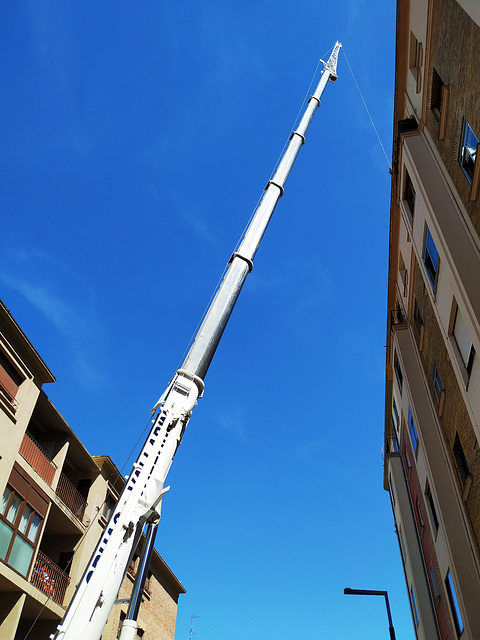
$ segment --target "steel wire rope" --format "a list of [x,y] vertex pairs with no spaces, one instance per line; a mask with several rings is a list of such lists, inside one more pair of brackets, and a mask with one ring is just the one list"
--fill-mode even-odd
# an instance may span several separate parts
[[387,162],[389,169],[390,173],[392,169],[390,160],[387,154],[371,115],[367,105],[354,74],[347,57],[344,49],[342,46],[342,50],[349,69],[362,101],[375,133],[379,143]]

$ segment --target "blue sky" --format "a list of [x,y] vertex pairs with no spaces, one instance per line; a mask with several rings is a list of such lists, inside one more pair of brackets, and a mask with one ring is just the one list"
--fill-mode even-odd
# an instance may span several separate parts
[[[0,248],[0,296],[59,380],[45,390],[92,454],[107,454],[128,474],[130,453],[148,420],[149,411],[180,364],[202,314],[289,135],[320,58],[340,39],[388,154],[392,152],[395,4],[351,0],[342,3],[269,1],[234,3],[214,1],[72,2],[29,0],[2,5],[0,71],[4,92],[0,152],[4,212]],[[382,489],[382,464],[387,262],[390,184],[388,166],[341,52],[336,84],[329,84],[238,303],[206,379],[206,391],[194,413],[170,473],[156,547],[188,590],[180,600],[176,638],[186,640],[193,614],[198,640],[322,638],[374,640],[388,634],[384,602],[378,598],[343,596],[343,588],[388,589],[398,639],[414,638],[388,494]]]

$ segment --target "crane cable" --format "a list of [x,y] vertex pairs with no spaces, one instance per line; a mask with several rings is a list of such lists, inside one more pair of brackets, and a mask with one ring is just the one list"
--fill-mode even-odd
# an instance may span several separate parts
[[389,157],[388,156],[383,145],[378,132],[364,98],[354,74],[347,57],[344,49],[342,46],[342,50],[345,57],[346,62],[358,91],[362,101],[371,123],[377,138],[387,162],[389,169],[390,174],[392,169]]

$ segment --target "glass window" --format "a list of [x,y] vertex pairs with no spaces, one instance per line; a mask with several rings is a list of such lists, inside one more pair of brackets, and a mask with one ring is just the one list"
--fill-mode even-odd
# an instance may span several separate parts
[[393,398],[392,407],[394,420],[394,424],[397,431],[398,431],[399,419],[399,415],[396,403],[395,398]]
[[13,545],[8,558],[8,564],[13,568],[26,577],[33,554],[34,548],[19,535],[16,535],[14,541]]
[[21,533],[26,534],[29,525],[29,521],[31,516],[33,512],[33,508],[30,505],[26,504],[23,511],[18,528]]
[[455,625],[458,635],[462,633],[464,629],[463,619],[462,618],[459,604],[451,573],[448,569],[447,574],[445,579],[445,583],[450,604],[454,620]]
[[457,432],[455,438],[453,448],[453,452],[455,460],[458,473],[463,484],[467,481],[468,478],[471,474],[469,466],[461,443]]
[[400,392],[402,392],[403,382],[403,375],[398,358],[397,353],[395,353],[394,358],[394,368],[399,388]]
[[412,609],[414,614],[415,626],[417,627],[419,624],[419,614],[416,601],[414,589],[413,585],[412,585],[410,590],[411,596]]
[[461,149],[460,154],[459,161],[466,176],[470,183],[472,182],[475,167],[476,157],[476,153],[478,142],[477,138],[466,120],[464,120]]
[[6,515],[6,519],[13,524],[14,524],[17,518],[18,512],[21,505],[22,499],[18,494],[14,494],[9,507]]
[[415,203],[416,193],[413,184],[409,175],[408,171],[405,171],[404,199],[408,206],[409,212],[412,218],[414,214],[415,208]]
[[453,331],[453,335],[461,355],[463,363],[469,375],[470,375],[475,354],[475,350],[466,325],[462,315],[458,306],[456,307]]
[[439,260],[439,255],[428,226],[425,227],[425,238],[423,256],[423,261],[433,290],[435,291],[438,276]]
[[432,493],[430,488],[427,483],[425,494],[429,508],[432,522],[433,528],[435,535],[437,532],[439,527],[439,523],[434,502]]
[[9,485],[7,485],[2,496],[0,506],[0,514],[4,516],[7,507],[10,496],[13,490]]
[[0,515],[0,558],[22,575],[27,575],[35,548],[34,544],[38,538],[42,518],[24,498],[14,490],[11,486],[7,485],[2,497]]
[[431,563],[429,569],[432,587],[435,598],[440,598],[440,593],[437,582],[433,565],[433,563]]
[[418,499],[417,498],[416,504],[416,508],[418,516],[420,526],[423,528],[424,526],[424,522],[421,510],[421,507]]
[[115,507],[116,502],[112,495],[108,493],[105,499],[105,500],[102,514],[104,518],[108,521],[111,516],[113,511]]
[[410,477],[410,473],[412,469],[412,464],[406,446],[404,446],[404,453],[406,465],[407,465],[408,473],[409,479]]
[[415,455],[417,454],[418,448],[418,443],[419,441],[418,436],[413,417],[411,410],[410,408],[409,411],[409,417],[408,419],[409,431]]
[[3,520],[0,520],[0,559],[5,560],[8,550],[9,545],[13,534],[13,529],[6,524]]
[[444,84],[440,76],[436,70],[432,67],[432,82],[431,99],[431,103],[430,107],[434,114],[437,119],[440,119],[442,108],[442,103],[443,93],[442,89]]
[[42,522],[42,518],[35,511],[33,516],[27,536],[30,541],[34,543],[36,541],[39,531],[40,523]]
[[433,358],[432,375],[432,379],[435,398],[438,404],[439,402],[440,404],[441,394],[444,388],[441,380],[439,372],[434,359]]

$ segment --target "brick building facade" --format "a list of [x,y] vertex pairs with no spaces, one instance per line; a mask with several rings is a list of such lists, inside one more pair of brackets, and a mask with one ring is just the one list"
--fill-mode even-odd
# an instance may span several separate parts
[[398,0],[394,131],[388,296],[385,445],[384,487],[390,492],[416,635],[418,639],[435,640],[474,639],[480,637],[480,411],[480,363],[476,355],[480,347],[480,163],[475,163],[480,132],[480,4],[465,0]]

